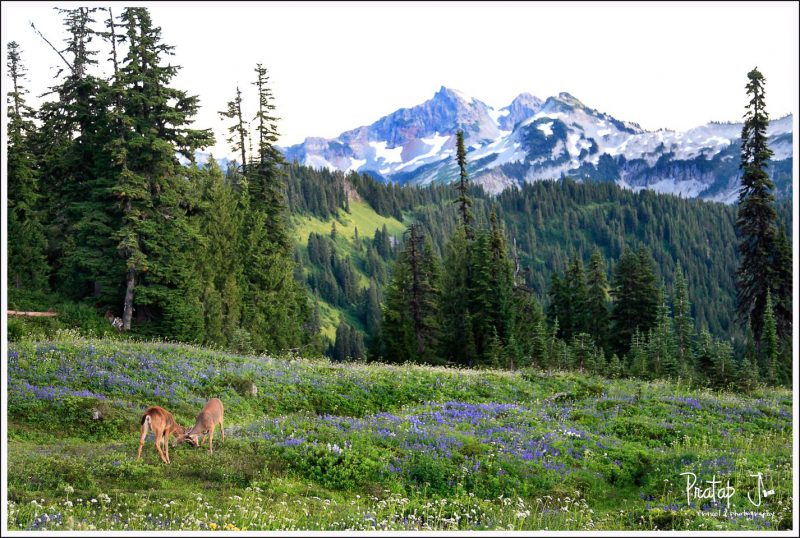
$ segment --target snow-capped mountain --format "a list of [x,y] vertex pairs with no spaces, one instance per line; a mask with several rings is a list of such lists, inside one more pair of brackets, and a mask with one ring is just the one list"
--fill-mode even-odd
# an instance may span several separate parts
[[[335,139],[308,138],[302,143],[285,149],[286,158],[310,166],[369,173],[386,181],[424,185],[433,182],[449,182],[456,178],[455,143],[457,129],[464,129],[471,179],[493,193],[509,186],[537,180],[570,177],[586,181],[612,181],[635,190],[645,188],[686,197],[698,197],[726,202],[736,201],[739,181],[739,138],[743,124],[714,122],[683,132],[669,130],[647,131],[635,123],[622,121],[590,108],[567,92],[542,100],[525,92],[507,106],[497,110],[477,99],[468,97],[458,91],[442,87],[431,99],[415,107],[401,109],[369,125],[345,132]],[[770,146],[774,153],[771,172],[779,195],[791,195],[792,140],[792,116],[788,115],[771,122],[768,131]]]

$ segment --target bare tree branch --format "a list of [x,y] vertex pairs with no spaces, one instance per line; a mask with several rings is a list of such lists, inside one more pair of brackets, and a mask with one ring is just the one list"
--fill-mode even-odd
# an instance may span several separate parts
[[74,68],[66,59],[58,49],[52,45],[52,44],[35,26],[33,22],[29,22],[34,31],[54,50],[69,68],[71,72],[74,72]]

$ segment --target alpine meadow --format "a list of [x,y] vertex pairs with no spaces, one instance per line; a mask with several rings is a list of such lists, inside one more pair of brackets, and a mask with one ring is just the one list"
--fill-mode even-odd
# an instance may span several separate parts
[[[246,72],[229,73],[209,64],[209,77],[228,88],[225,102],[209,102],[180,84],[181,43],[166,43],[156,7],[58,7],[63,42],[31,21],[29,31],[48,48],[55,79],[15,41],[5,41],[7,223],[5,313],[6,531],[352,531],[797,531],[793,365],[793,199],[795,195],[793,115],[769,116],[769,73],[752,66],[729,91],[741,97],[741,123],[712,122],[687,130],[650,130],[601,112],[566,92],[541,99],[525,92],[501,109],[443,85],[429,100],[330,138],[309,136],[300,144],[280,145],[282,114],[269,64],[255,61]],[[224,141],[196,119],[209,106],[224,129]],[[53,85],[42,96],[27,87],[43,79]]]

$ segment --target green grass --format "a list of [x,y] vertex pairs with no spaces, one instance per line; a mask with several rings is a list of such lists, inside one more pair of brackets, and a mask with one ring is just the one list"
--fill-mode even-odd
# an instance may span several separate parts
[[[8,363],[8,519],[10,529],[87,530],[95,529],[162,530],[191,529],[308,530],[456,530],[785,529],[791,526],[792,486],[792,393],[782,389],[761,389],[749,395],[689,389],[685,384],[606,379],[562,372],[473,370],[405,365],[337,364],[319,358],[240,356],[187,345],[84,339],[62,333],[57,340],[27,340],[10,344]],[[182,445],[170,450],[172,465],[161,464],[149,437],[140,460],[136,460],[140,414],[148,405],[164,405],[182,425],[190,425],[203,403],[212,395],[224,401],[226,441],[215,443],[214,454]],[[738,489],[733,506],[763,514],[753,519],[720,515],[705,501],[687,507],[683,471],[695,472],[701,480],[726,479]],[[751,473],[764,472],[766,488],[776,490],[759,509],[749,505],[746,494],[752,487]],[[259,392],[253,397],[242,390],[245,381],[255,383]]]

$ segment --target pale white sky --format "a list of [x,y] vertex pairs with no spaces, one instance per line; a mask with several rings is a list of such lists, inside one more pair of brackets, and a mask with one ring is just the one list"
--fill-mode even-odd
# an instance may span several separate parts
[[[767,79],[767,108],[773,118],[798,111],[798,2],[765,3],[497,3],[333,3],[183,2],[147,4],[156,24],[162,26],[164,42],[176,46],[174,62],[184,67],[173,84],[200,96],[202,109],[195,125],[214,128],[218,144],[212,149],[217,157],[228,154],[223,125],[217,114],[233,96],[237,81],[244,88],[246,105],[254,105],[250,83],[256,61],[268,67],[280,121],[281,146],[300,142],[307,136],[333,137],[346,130],[365,125],[401,107],[410,107],[429,99],[443,85],[460,90],[497,108],[507,105],[518,93],[529,92],[542,98],[567,90],[588,105],[622,120],[635,121],[647,129],[669,128],[682,130],[710,121],[739,121],[744,110],[746,74],[756,64]],[[61,21],[53,6],[87,5],[92,3],[2,2],[3,56],[7,40],[20,42],[29,71],[28,86],[37,94],[50,84],[59,59],[28,25],[31,20],[54,43],[62,44]],[[127,3],[103,2],[97,6],[112,5],[118,14]]]

